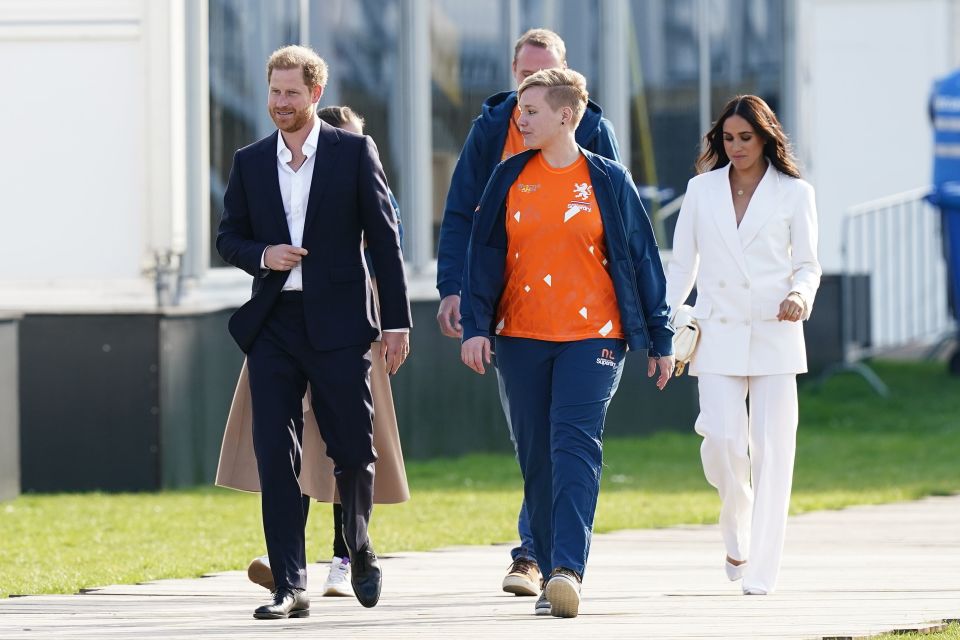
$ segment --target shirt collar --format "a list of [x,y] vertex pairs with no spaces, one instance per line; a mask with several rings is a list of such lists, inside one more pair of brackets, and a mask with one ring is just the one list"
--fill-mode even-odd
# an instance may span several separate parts
[[[320,127],[320,122],[318,118],[314,117],[313,126],[302,147],[302,151],[307,158],[311,158],[316,151],[319,137]],[[286,163],[293,159],[292,153],[285,144],[282,133],[278,130],[277,143],[277,156],[280,161]]]

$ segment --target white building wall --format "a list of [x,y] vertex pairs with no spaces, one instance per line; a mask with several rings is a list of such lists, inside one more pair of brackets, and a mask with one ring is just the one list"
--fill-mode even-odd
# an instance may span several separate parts
[[137,305],[153,303],[152,283],[143,273],[152,264],[154,252],[182,248],[185,226],[183,0],[0,0],[0,135],[4,149],[0,159],[0,308],[22,309],[95,304],[97,298],[126,301]]
[[816,187],[821,226],[821,260],[827,273],[841,270],[841,230],[843,217],[849,206],[928,184],[931,180],[932,142],[926,104],[933,79],[947,72],[957,61],[954,41],[957,31],[955,0],[797,0],[797,127],[794,137],[805,177]]

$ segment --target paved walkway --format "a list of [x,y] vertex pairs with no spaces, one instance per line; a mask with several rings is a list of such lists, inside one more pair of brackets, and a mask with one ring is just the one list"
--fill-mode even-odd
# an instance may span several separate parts
[[[723,555],[717,527],[703,526],[621,532],[595,536],[580,617],[566,620],[533,616],[534,599],[514,597],[498,591],[507,554],[506,546],[460,547],[430,552],[397,554],[384,559],[385,585],[380,605],[369,611],[347,598],[314,598],[311,618],[286,621],[255,621],[251,610],[264,599],[265,591],[247,582],[243,572],[229,572],[194,580],[166,580],[141,585],[105,587],[83,595],[26,597],[0,600],[0,638],[248,638],[305,637],[448,638],[532,637],[592,639],[609,638],[864,638],[887,630],[916,628],[960,617],[960,496],[930,498],[918,502],[813,513],[791,518],[779,593],[765,597],[742,597],[736,584],[726,582],[721,566]],[[310,565],[311,585],[321,584],[326,565]]]

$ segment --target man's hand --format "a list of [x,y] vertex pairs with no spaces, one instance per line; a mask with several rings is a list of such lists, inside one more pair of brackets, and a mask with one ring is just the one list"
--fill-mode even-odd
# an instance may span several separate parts
[[461,358],[464,364],[481,375],[485,373],[484,363],[491,364],[491,346],[489,337],[480,336],[476,336],[469,339],[462,344],[461,351]]
[[385,365],[387,373],[391,375],[395,374],[408,356],[410,352],[409,339],[409,333],[396,331],[383,331],[381,335],[381,355],[385,360]]
[[438,312],[437,318],[442,334],[449,337],[456,338],[462,337],[462,330],[460,308],[460,295],[452,294],[442,298]]
[[669,355],[658,358],[648,357],[648,377],[653,377],[659,365],[660,373],[656,385],[659,390],[663,390],[669,381],[673,373],[675,365],[675,356]]
[[304,256],[308,254],[307,250],[303,248],[285,244],[273,245],[267,248],[264,255],[264,264],[270,269],[276,271],[289,271],[299,264]]

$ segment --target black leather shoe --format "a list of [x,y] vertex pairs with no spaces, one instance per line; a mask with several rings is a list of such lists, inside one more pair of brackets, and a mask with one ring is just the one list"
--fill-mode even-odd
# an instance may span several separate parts
[[274,595],[272,603],[257,608],[254,613],[254,617],[258,619],[278,619],[308,617],[310,604],[309,598],[304,589],[279,589]]
[[363,549],[351,554],[351,581],[354,592],[358,600],[364,607],[371,608],[377,604],[381,593],[382,573],[376,555],[369,543]]

